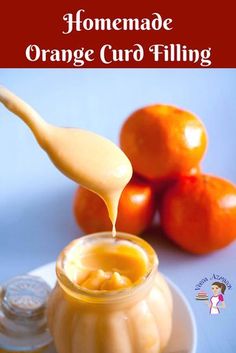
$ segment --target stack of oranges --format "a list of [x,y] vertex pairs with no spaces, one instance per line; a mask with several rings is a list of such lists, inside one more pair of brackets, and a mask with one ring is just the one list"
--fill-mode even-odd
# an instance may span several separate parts
[[[207,145],[207,134],[202,122],[193,114],[184,110],[168,105],[152,105],[138,110],[129,116],[123,125],[120,134],[120,146],[131,161],[134,171],[134,176],[124,190],[120,200],[117,224],[117,230],[136,234],[140,234],[152,224],[155,213],[159,212],[161,226],[167,236],[184,249],[193,253],[201,254],[210,252],[226,246],[236,238],[236,187],[231,183],[221,178],[200,173],[200,163],[206,151]],[[76,192],[74,206],[75,216],[80,227],[87,233],[110,230],[111,226],[105,205],[99,197],[81,186]]]

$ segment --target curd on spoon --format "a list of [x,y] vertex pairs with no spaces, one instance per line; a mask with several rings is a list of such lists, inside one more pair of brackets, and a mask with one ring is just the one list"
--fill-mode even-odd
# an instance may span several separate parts
[[65,128],[59,127],[49,124],[30,106],[18,97],[4,87],[0,87],[0,101],[12,112],[24,121],[32,131],[39,144],[46,152],[56,167],[69,178],[89,189],[99,195],[105,201],[113,227],[113,235],[115,235],[115,224],[117,216],[117,212],[120,196],[124,188],[131,178],[132,174],[132,167],[129,160],[119,147],[107,139],[92,132],[75,128]]

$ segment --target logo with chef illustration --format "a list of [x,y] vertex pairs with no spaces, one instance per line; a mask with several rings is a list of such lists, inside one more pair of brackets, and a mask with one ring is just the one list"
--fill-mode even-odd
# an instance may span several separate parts
[[206,304],[210,315],[219,315],[226,307],[226,302],[225,297],[227,297],[227,292],[232,289],[232,286],[228,280],[223,276],[218,275],[214,273],[212,276],[203,278],[202,280],[197,283],[195,287],[195,291],[197,291],[195,298],[197,301],[202,302]]

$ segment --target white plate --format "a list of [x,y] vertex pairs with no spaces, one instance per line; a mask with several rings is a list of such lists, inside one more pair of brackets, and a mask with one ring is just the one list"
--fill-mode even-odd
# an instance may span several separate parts
[[[167,348],[164,353],[195,353],[196,351],[197,333],[195,319],[191,308],[187,300],[183,294],[175,284],[170,280],[166,278],[172,293],[174,303],[173,322],[173,328],[171,338]],[[52,287],[54,287],[56,280],[55,267],[55,263],[50,263],[46,265],[36,269],[29,274],[40,276]],[[55,353],[54,351],[49,353]]]

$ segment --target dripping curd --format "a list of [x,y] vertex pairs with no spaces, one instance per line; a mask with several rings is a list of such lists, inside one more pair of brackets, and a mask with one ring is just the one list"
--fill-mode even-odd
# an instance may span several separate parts
[[109,140],[89,131],[73,128],[60,128],[47,123],[33,108],[5,88],[0,86],[0,100],[8,109],[14,113],[26,123],[32,131],[36,138],[39,144],[46,152],[56,167],[69,178],[80,184],[99,195],[104,201],[107,207],[110,219],[113,226],[113,237],[115,234],[115,225],[117,216],[117,212],[120,196],[124,188],[131,178],[132,174],[132,167],[130,162],[124,153],[113,143]]

